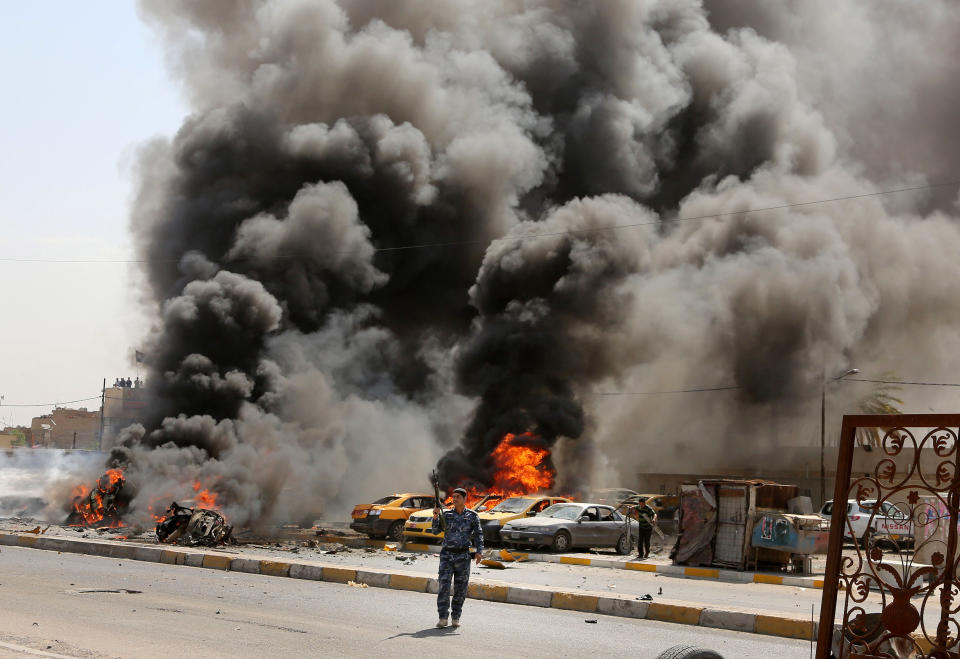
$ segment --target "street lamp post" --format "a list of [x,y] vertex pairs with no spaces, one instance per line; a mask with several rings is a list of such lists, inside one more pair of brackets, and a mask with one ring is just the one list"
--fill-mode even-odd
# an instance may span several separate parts
[[[820,505],[822,506],[825,501],[825,483],[826,479],[825,470],[825,398],[827,379],[824,372],[821,379],[820,433]],[[859,369],[855,368],[851,368],[842,374],[830,379],[834,381],[859,373]]]

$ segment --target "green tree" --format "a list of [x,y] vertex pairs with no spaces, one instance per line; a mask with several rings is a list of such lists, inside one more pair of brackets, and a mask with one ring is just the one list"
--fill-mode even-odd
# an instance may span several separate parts
[[[872,391],[864,398],[860,402],[858,406],[860,411],[865,414],[876,415],[884,415],[901,414],[904,401],[896,396],[903,388],[892,383],[900,379],[892,372],[885,372],[877,379],[885,381],[876,384]],[[856,434],[858,444],[869,450],[875,447],[879,447],[885,428],[858,428]]]

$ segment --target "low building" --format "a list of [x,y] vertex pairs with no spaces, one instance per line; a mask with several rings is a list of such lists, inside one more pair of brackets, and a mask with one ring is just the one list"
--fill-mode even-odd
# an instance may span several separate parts
[[89,411],[85,408],[74,409],[64,408],[56,408],[49,414],[36,417],[32,420],[30,431],[31,445],[52,448],[96,450],[99,446],[100,413],[96,411]]
[[129,425],[140,422],[146,406],[146,389],[140,386],[131,387],[127,386],[121,387],[107,387],[104,392],[103,419],[103,438],[112,438]]

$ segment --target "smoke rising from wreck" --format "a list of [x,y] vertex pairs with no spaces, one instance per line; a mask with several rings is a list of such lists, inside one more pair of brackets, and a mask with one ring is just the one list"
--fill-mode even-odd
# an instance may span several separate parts
[[[369,498],[384,489],[421,489],[438,458],[444,482],[490,482],[490,455],[505,434],[530,432],[552,450],[559,483],[569,487],[600,476],[630,479],[655,451],[662,468],[762,440],[772,407],[788,414],[816,392],[826,365],[877,370],[908,368],[924,373],[948,372],[958,337],[951,285],[959,275],[955,195],[892,195],[750,213],[755,209],[868,193],[942,178],[957,150],[938,137],[896,154],[900,139],[863,141],[863,125],[833,89],[851,87],[864,108],[873,94],[925,104],[904,79],[896,96],[884,75],[863,76],[869,53],[920,46],[922,33],[881,40],[899,21],[896,3],[840,3],[856,25],[859,65],[823,67],[789,30],[791,20],[822,10],[808,29],[836,44],[838,24],[825,19],[836,3],[739,3],[713,14],[696,1],[411,3],[292,1],[190,3],[143,1],[142,14],[166,41],[170,63],[194,108],[175,137],[143,146],[132,225],[158,323],[147,344],[150,404],[144,424],[123,431],[112,453],[138,489],[132,508],[141,511],[198,480],[215,492],[234,525],[276,523]],[[597,390],[656,391],[717,384],[740,387],[728,394],[682,400],[592,396]],[[947,53],[916,82],[918,90],[942,84],[944,98],[958,94]],[[871,131],[886,136],[903,113],[870,113]],[[960,12],[939,2],[940,25],[960,25]],[[693,223],[672,219],[734,213]]]

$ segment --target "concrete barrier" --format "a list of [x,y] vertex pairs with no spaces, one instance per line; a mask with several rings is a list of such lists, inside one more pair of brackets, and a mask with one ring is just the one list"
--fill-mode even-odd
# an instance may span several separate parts
[[291,563],[268,560],[260,560],[260,574],[269,576],[284,577],[289,576],[291,568]]
[[[289,577],[297,579],[302,579],[320,581],[328,580],[329,581],[338,581],[338,579],[331,579],[325,578],[325,569],[320,566],[294,563],[290,565]],[[348,579],[344,579],[341,583],[346,583]],[[258,572],[259,570],[259,560],[258,563]]]
[[744,612],[705,608],[701,613],[699,622],[700,626],[737,631],[750,632],[755,632],[756,614]]

